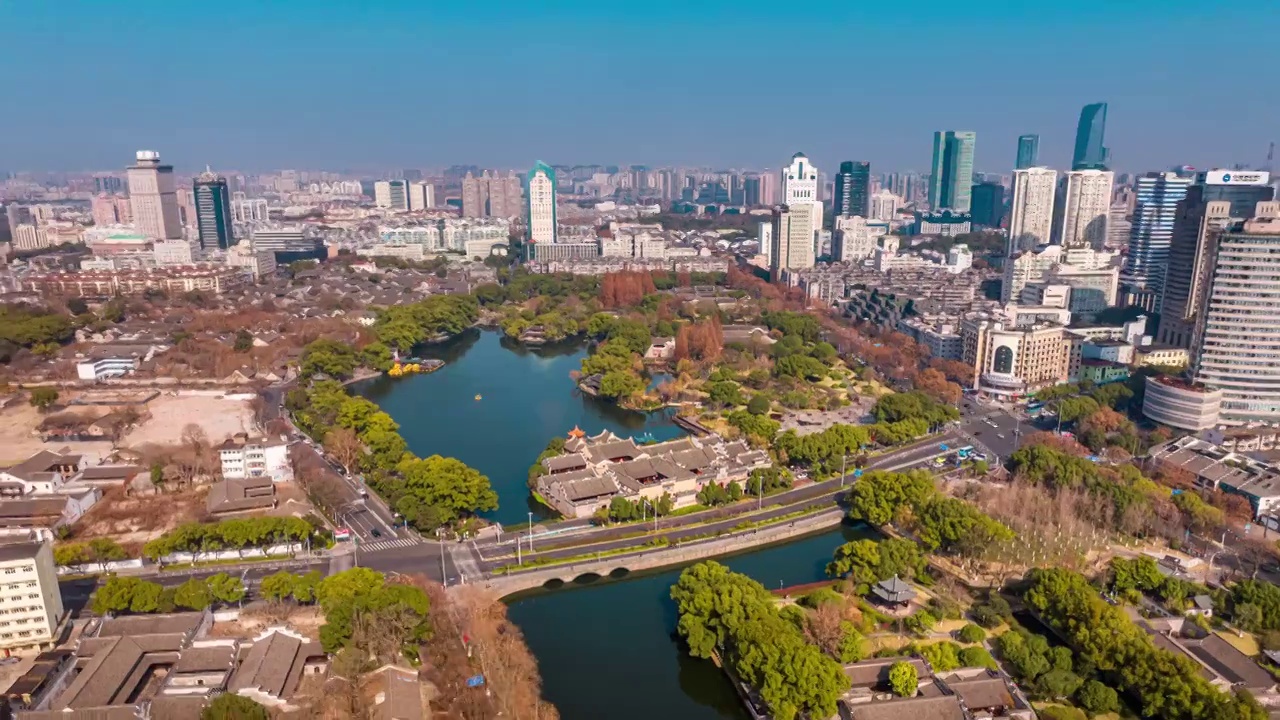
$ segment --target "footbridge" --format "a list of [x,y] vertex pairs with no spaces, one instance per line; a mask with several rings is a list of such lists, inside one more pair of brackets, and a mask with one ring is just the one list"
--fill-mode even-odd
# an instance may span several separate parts
[[843,516],[841,508],[832,509],[791,521],[694,542],[682,543],[673,547],[639,548],[634,552],[607,556],[596,559],[585,557],[578,561],[533,568],[490,577],[482,584],[500,597],[543,587],[551,589],[569,584],[590,582],[604,578],[618,579],[635,572],[695,562],[704,559],[752,549],[764,545],[827,529],[839,524]]

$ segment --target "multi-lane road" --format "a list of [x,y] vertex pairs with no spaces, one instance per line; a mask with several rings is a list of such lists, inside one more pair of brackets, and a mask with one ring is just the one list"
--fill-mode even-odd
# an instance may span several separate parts
[[1019,418],[1000,406],[978,402],[975,398],[964,398],[960,407],[962,416],[958,430],[970,444],[983,449],[993,456],[990,461],[992,466],[1003,463],[1020,446],[1023,439],[1038,430],[1031,422]]

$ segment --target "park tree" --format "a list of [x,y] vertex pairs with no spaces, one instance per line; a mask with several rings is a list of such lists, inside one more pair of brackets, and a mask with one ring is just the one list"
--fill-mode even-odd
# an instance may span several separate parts
[[29,401],[30,405],[42,411],[46,410],[58,401],[60,395],[55,387],[37,387],[32,389],[30,394]]
[[244,598],[247,592],[243,582],[237,577],[224,573],[219,573],[210,577],[207,582],[210,594],[214,600],[226,604],[238,603]]
[[[495,510],[499,501],[486,476],[456,459],[433,455],[426,458],[407,457],[398,464],[397,470],[402,480],[399,484],[402,496],[415,498],[420,504],[413,508],[417,511],[414,517],[404,512],[407,521],[424,530],[433,530],[441,524],[449,524],[479,512]],[[434,508],[434,513],[429,516],[421,512],[426,507]]]
[[322,338],[312,342],[304,348],[300,363],[300,373],[303,378],[310,378],[321,373],[331,378],[342,379],[350,378],[358,364],[356,352],[351,346],[332,339]]
[[1119,707],[1119,699],[1118,694],[1114,689],[1095,679],[1090,679],[1082,684],[1075,694],[1076,703],[1088,713],[1091,717],[1117,711]]
[[264,706],[247,697],[234,693],[220,693],[201,711],[200,720],[269,720],[270,715]]
[[907,661],[899,661],[891,665],[889,672],[889,682],[891,691],[897,696],[905,698],[914,697],[918,689],[918,674],[914,665]]
[[283,570],[263,578],[259,587],[259,594],[268,600],[279,601],[289,598],[293,595],[296,583],[296,579],[293,574]]
[[238,353],[245,353],[250,351],[253,347],[254,337],[247,329],[241,328],[236,332],[233,344],[233,350]]
[[628,398],[644,389],[644,382],[633,372],[618,370],[605,373],[600,381],[599,394],[603,397],[618,400],[622,400]]
[[202,610],[209,607],[213,603],[213,598],[208,581],[202,578],[191,578],[177,587],[174,599],[177,605],[192,610]]
[[364,454],[364,446],[354,429],[340,427],[331,430],[324,435],[323,445],[326,451],[349,473],[355,469],[359,460]]

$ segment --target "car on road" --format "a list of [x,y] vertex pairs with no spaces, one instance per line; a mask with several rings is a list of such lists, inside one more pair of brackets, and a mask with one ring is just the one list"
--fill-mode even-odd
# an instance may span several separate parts
[[1001,433],[997,433],[997,437],[1000,439],[1007,439],[1005,434]]
[[371,531],[371,536],[375,538],[379,538],[383,535],[381,531],[374,527]]

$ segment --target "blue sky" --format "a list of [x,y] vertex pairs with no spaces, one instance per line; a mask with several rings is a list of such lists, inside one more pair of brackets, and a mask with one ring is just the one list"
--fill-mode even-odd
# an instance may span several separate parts
[[182,172],[204,167],[251,170],[287,167],[367,170],[466,163],[521,168],[534,162],[777,167],[799,149],[832,174],[841,159],[870,160],[874,171],[927,169],[934,129],[977,131],[977,170],[1008,173],[1019,133],[1040,133],[1042,163],[1067,165],[1078,111],[1086,102],[1109,101],[1108,143],[1117,170],[1141,171],[1185,163],[1198,166],[1262,163],[1268,142],[1280,134],[1280,96],[1271,86],[1277,0],[1080,0],[1058,3],[997,0],[886,2],[571,2],[295,1],[0,0],[0,67],[6,68],[5,107],[0,107],[0,170],[122,168],[139,148],[157,149]]

